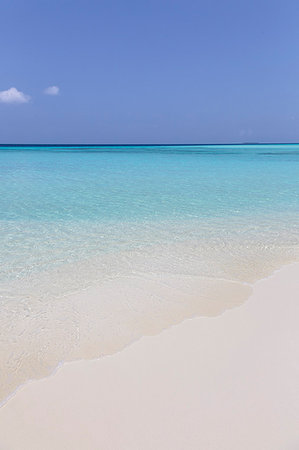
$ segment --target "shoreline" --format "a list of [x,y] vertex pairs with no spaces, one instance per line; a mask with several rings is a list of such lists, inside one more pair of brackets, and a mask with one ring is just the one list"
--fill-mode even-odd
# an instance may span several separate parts
[[[62,363],[53,374],[43,379],[30,381],[21,386],[0,409],[0,445],[9,448],[35,449],[102,448],[142,449],[189,448],[230,449],[293,449],[299,442],[299,435],[292,430],[295,399],[293,408],[289,390],[295,395],[298,384],[292,384],[299,369],[288,353],[292,344],[296,350],[294,328],[299,294],[299,263],[293,263],[276,270],[273,274],[254,283],[253,292],[245,302],[214,317],[200,317],[188,319],[167,328],[158,334],[140,338],[116,353],[92,360],[82,360]],[[263,430],[252,415],[244,419],[249,427],[256,426],[256,445],[239,440],[238,445],[231,441],[219,447],[216,441],[219,434],[217,416],[222,413],[222,397],[227,389],[233,396],[233,387],[228,380],[233,376],[236,385],[240,384],[240,378],[235,374],[243,368],[235,362],[238,356],[247,366],[247,382],[240,391],[240,400],[235,399],[236,405],[244,415],[241,406],[251,402],[260,403],[266,397],[268,402],[255,408],[255,416],[259,417],[259,409],[263,410],[263,421],[272,416],[271,427],[265,423]],[[258,372],[265,382],[259,385],[259,395],[242,398],[244,388],[259,383]],[[268,361],[268,366],[260,355],[259,366],[253,366],[265,339],[266,356],[271,354],[273,361]],[[178,446],[166,436],[169,426],[180,429],[179,434],[174,433],[182,446]],[[227,426],[234,426],[233,440],[244,423],[238,423],[238,416],[232,416]],[[281,408],[276,426],[272,402],[276,395]],[[210,420],[214,413],[216,435],[210,441],[204,429],[212,431]],[[279,444],[276,427],[283,428],[283,424],[286,428],[280,437],[291,441]],[[150,435],[145,440],[141,440],[147,429],[152,426],[156,441],[152,442]],[[161,419],[165,429],[154,418],[162,407],[165,414]],[[285,361],[285,372],[278,363],[282,356]],[[269,435],[269,428],[276,437],[271,445]],[[246,359],[240,345],[244,345],[249,355]],[[280,348],[282,342],[277,341],[279,332],[286,348]],[[201,423],[203,427],[200,437],[196,430]],[[229,375],[227,379],[218,376],[220,372]],[[195,373],[203,381],[199,385]],[[121,427],[119,433],[115,433],[115,427]],[[67,428],[72,430],[72,435],[66,433]],[[278,381],[282,392],[276,389]],[[82,435],[81,429],[86,429],[86,435]],[[172,396],[168,384],[173,386]],[[195,434],[190,442],[190,432]],[[95,432],[98,425],[101,432]],[[217,392],[221,394],[217,402]],[[225,434],[225,426],[220,433]],[[199,424],[194,425],[200,416]]]
[[[143,235],[144,246],[132,250],[114,251],[76,261],[65,261],[54,268],[36,273],[29,272],[23,277],[0,286],[4,294],[1,300],[1,341],[5,343],[1,350],[2,374],[0,381],[0,402],[29,380],[44,378],[52,374],[62,362],[95,359],[118,351],[145,335],[154,335],[175,324],[192,317],[217,315],[246,301],[250,295],[252,284],[286,264],[299,260],[298,232],[296,226],[284,227],[281,219],[276,223],[275,229],[270,227],[271,220],[268,216],[254,226],[255,220],[240,228],[241,223],[230,220],[225,225],[221,219],[211,227],[205,222],[198,228],[195,221],[182,221],[180,225],[163,222],[154,229],[148,224],[140,228],[137,243]],[[119,237],[124,236],[131,227],[128,223]],[[91,235],[98,236],[96,223]],[[153,236],[159,237],[159,243],[152,241]],[[135,236],[138,226],[131,231]],[[167,237],[172,236],[173,242],[168,241]],[[39,230],[32,229],[33,236]]]
[[[220,317],[224,314],[232,309],[238,308],[248,302],[253,294],[254,286],[259,282],[270,279],[282,270],[298,265],[299,268],[299,261],[284,264],[280,267],[273,270],[272,272],[253,282],[231,280],[225,279],[217,279],[217,281],[230,283],[243,286],[250,289],[250,290],[245,298],[237,299],[236,303],[231,305],[224,304],[222,311],[215,314],[201,314],[195,313],[180,320],[169,324],[157,331],[153,333],[144,334],[137,337],[120,348],[110,353],[106,353],[100,356],[91,358],[83,358],[61,360],[52,370],[49,374],[39,377],[34,377],[27,380],[19,385],[6,397],[0,401],[0,410],[21,390],[29,384],[42,380],[50,378],[56,374],[60,369],[69,364],[75,363],[95,361],[118,354],[123,351],[128,347],[134,344],[144,337],[149,337],[156,336],[173,327],[175,327],[189,320],[200,318],[207,318]],[[86,288],[65,296],[67,298],[73,298],[77,296],[84,296],[84,293],[94,292],[99,289],[97,285]]]
[[[166,330],[185,322],[187,320],[199,318],[218,317],[230,310],[240,307],[250,299],[255,284],[270,278],[285,268],[298,264],[299,266],[299,261],[284,264],[261,278],[259,278],[252,282],[236,280],[231,280],[224,278],[210,278],[211,281],[231,284],[229,292],[225,294],[227,298],[231,296],[231,301],[223,300],[218,293],[217,300],[221,300],[219,311],[213,311],[213,298],[210,306],[208,303],[206,313],[196,311],[190,314],[185,314],[178,319],[166,323],[160,328],[152,332],[146,332],[138,336],[116,349],[110,351],[98,356],[88,358],[82,357],[67,359],[59,361],[56,366],[51,369],[51,371],[43,376],[32,377],[21,383],[5,397],[0,402],[0,410],[4,406],[24,387],[28,384],[54,376],[65,364],[73,363],[84,361],[93,361],[117,354],[144,337],[158,335]],[[84,294],[90,294],[93,299],[97,297],[98,291],[101,292],[102,286],[95,285],[78,291],[71,294],[66,295],[65,298],[70,298],[72,302],[75,297],[84,297]],[[232,287],[236,287],[240,286],[248,289],[246,293],[238,292],[233,292]],[[209,280],[208,277],[192,277],[195,278]]]

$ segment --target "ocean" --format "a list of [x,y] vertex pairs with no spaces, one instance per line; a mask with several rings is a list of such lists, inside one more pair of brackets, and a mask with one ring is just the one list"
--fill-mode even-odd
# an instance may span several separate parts
[[216,315],[243,302],[250,294],[252,284],[282,266],[299,260],[299,144],[250,144],[244,145],[227,145],[53,146],[0,146],[0,298],[1,370],[0,393],[2,401],[26,380],[48,375],[63,361],[97,357],[115,352],[144,334],[151,334],[195,315]]

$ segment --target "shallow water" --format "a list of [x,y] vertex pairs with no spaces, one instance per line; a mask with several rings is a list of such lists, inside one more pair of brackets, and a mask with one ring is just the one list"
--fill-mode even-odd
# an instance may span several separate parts
[[62,360],[96,357],[117,350],[142,334],[150,333],[195,314],[216,314],[243,301],[250,293],[248,285],[284,264],[299,260],[299,145],[196,146],[22,147],[0,147],[0,263],[1,389],[2,399],[25,380],[47,374]]

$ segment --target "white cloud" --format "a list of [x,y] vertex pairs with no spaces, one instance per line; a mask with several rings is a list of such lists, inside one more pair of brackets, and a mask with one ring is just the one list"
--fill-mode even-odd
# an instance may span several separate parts
[[47,87],[44,91],[45,94],[54,96],[59,94],[59,87],[57,86],[51,86]]
[[6,90],[0,91],[0,103],[25,103],[29,102],[30,98],[30,96],[25,94],[14,87],[10,87],[12,88]]

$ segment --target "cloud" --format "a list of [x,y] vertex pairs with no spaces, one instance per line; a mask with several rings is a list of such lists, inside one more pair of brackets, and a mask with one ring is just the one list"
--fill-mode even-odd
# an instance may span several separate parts
[[30,96],[25,94],[14,87],[10,87],[12,88],[6,90],[0,91],[0,103],[25,103],[29,102],[30,98]]
[[44,92],[46,95],[50,95],[54,96],[59,94],[59,87],[57,86],[51,86],[47,87],[44,91]]

